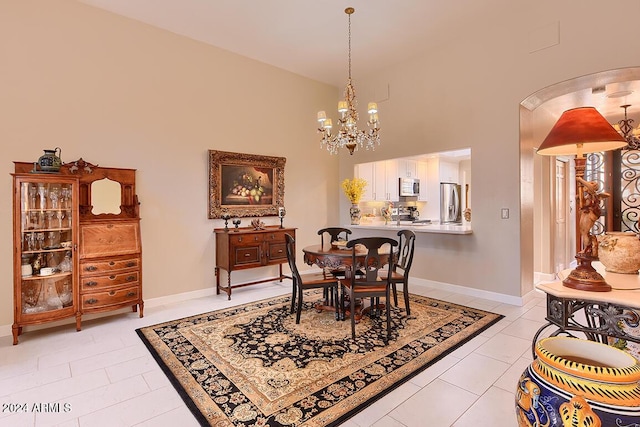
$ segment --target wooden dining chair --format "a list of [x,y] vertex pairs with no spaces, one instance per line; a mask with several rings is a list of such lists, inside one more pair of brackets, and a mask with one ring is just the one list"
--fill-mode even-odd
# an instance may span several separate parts
[[349,236],[352,232],[349,228],[336,227],[329,227],[318,230],[317,234],[321,236],[321,245],[324,246],[324,238],[327,234],[330,236],[329,243],[342,239],[343,240],[349,240]]
[[[351,240],[346,245],[352,250],[352,263],[345,278],[340,280],[342,291],[339,305],[344,308],[344,300],[345,288],[349,293],[350,313],[352,334],[352,338],[356,339],[355,328],[355,320],[356,298],[371,298],[371,309],[375,314],[377,310],[377,305],[381,297],[385,297],[386,325],[386,343],[390,340],[391,332],[390,298],[391,276],[394,265],[394,248],[399,244],[395,239],[380,237],[368,237]],[[358,266],[356,245],[361,245],[365,248],[367,253],[359,266]],[[384,266],[384,258],[388,259],[387,278],[380,277],[379,272]],[[382,253],[383,245],[389,245],[387,253]]]
[[332,275],[324,270],[317,272],[301,275],[298,270],[295,261],[295,240],[290,234],[285,234],[287,259],[291,271],[293,283],[291,309],[292,314],[297,301],[296,318],[296,324],[300,323],[301,312],[303,304],[303,298],[304,290],[320,288],[324,289],[324,295],[328,303],[335,306],[336,314],[336,318],[339,318],[338,301],[338,280]]
[[[410,230],[400,230],[397,234],[399,237],[399,248],[397,256],[397,260],[394,264],[394,268],[391,272],[391,289],[393,294],[394,304],[397,308],[398,305],[396,284],[403,284],[403,291],[406,314],[410,316],[410,310],[408,284],[409,274],[413,259],[416,234]],[[384,270],[379,272],[381,278],[387,277],[388,272]]]
[[[327,234],[329,238],[328,241],[330,243],[341,239],[349,241],[349,236],[352,232],[349,228],[336,227],[329,227],[318,230],[317,234],[321,236],[321,247],[324,247],[325,241],[325,237]],[[345,268],[335,268],[328,271],[336,277],[345,277]]]

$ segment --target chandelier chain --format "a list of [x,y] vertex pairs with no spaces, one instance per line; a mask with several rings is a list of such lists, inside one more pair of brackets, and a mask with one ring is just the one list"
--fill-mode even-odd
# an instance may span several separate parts
[[351,30],[351,14],[348,14],[348,81],[351,82]]

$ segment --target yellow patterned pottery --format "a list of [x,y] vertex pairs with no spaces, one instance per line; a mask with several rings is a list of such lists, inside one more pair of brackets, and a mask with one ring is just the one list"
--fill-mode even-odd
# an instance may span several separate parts
[[519,427],[541,426],[556,427],[586,427],[631,426],[640,425],[640,365],[636,359],[624,351],[596,342],[568,337],[550,337],[538,341],[535,351],[536,358],[524,372],[519,381],[516,394],[516,413]]

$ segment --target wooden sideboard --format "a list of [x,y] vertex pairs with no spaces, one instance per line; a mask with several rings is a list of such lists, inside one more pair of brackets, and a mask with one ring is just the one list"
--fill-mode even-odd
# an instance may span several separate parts
[[[222,290],[226,292],[230,301],[232,288],[278,280],[288,277],[283,275],[282,264],[287,262],[285,234],[289,234],[295,238],[295,228],[280,228],[276,226],[269,226],[265,228],[257,230],[251,227],[232,229],[219,228],[214,230],[216,243],[216,265],[215,269],[216,283],[216,295]],[[257,268],[272,265],[279,265],[279,277],[232,285],[231,282],[231,271]],[[227,271],[227,286],[221,286],[220,280],[220,269]]]

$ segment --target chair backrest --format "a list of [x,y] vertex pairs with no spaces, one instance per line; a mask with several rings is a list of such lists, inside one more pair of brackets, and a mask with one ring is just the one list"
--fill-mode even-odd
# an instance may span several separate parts
[[324,246],[324,239],[325,233],[329,234],[330,238],[329,243],[339,240],[341,238],[348,241],[349,240],[349,236],[352,232],[349,228],[335,227],[329,227],[318,230],[317,234],[321,236],[321,245]]
[[293,280],[296,285],[301,283],[301,278],[295,262],[295,239],[289,234],[285,232],[286,250],[287,260],[291,271]]
[[411,267],[413,259],[414,252],[415,240],[416,236],[414,232],[410,230],[402,230],[397,233],[399,237],[399,248],[397,260],[395,267],[400,268],[405,276],[407,276]]
[[[394,247],[399,244],[395,239],[380,237],[366,237],[352,240],[347,243],[347,247],[352,249],[352,258],[351,273],[352,281],[356,284],[375,284],[379,285],[381,281],[378,275],[379,271],[384,268],[388,269],[387,281],[391,279],[391,273],[394,267]],[[357,259],[357,250],[356,245],[361,245],[366,249],[367,253],[362,264],[358,264]],[[387,260],[386,264],[383,259]],[[387,248],[383,247],[389,245]]]

